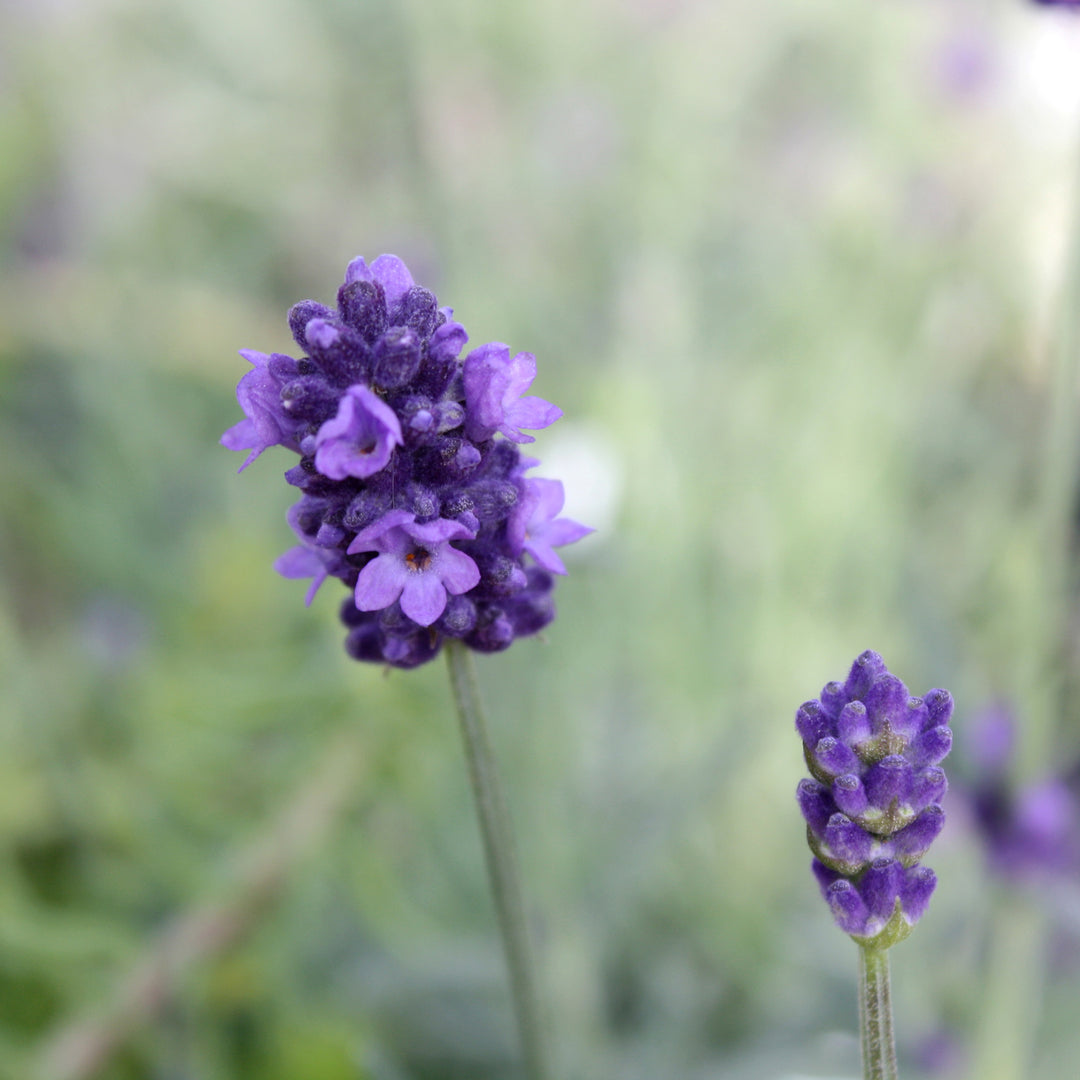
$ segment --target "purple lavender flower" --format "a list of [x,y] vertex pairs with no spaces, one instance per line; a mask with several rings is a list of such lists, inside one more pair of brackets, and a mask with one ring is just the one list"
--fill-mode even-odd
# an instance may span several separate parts
[[521,395],[532,385],[536,375],[536,361],[532,353],[519,353],[511,359],[509,347],[500,343],[490,343],[472,351],[466,359],[464,366],[464,386],[469,415],[466,432],[473,441],[484,441],[497,431],[515,443],[531,443],[535,437],[524,434],[520,428],[533,430],[547,427],[562,417],[561,409],[538,397]]
[[380,553],[360,571],[355,588],[355,604],[360,611],[380,611],[399,601],[404,614],[421,626],[428,627],[442,615],[447,605],[448,594],[460,595],[474,588],[480,581],[480,571],[472,558],[449,545],[451,540],[472,538],[473,533],[459,522],[442,519],[424,524],[417,523],[413,513],[403,510],[393,510],[356,535],[347,549],[348,554],[371,551]]
[[346,648],[354,658],[408,668],[434,658],[446,637],[459,638],[476,651],[505,649],[516,638],[538,632],[554,618],[553,575],[566,572],[554,550],[593,531],[559,515],[564,500],[560,482],[523,477],[536,462],[522,457],[517,444],[534,441],[525,431],[547,427],[562,415],[556,406],[526,393],[536,376],[535,358],[498,343],[483,345],[459,359],[469,335],[394,255],[382,255],[369,265],[360,257],[350,263],[334,309],[308,299],[289,311],[289,326],[303,356],[243,352],[254,369],[242,378],[236,394],[246,417],[221,437],[228,449],[251,450],[243,468],[270,446],[282,445],[300,456],[285,478],[302,492],[288,519],[300,542],[275,564],[284,577],[309,580],[308,604],[328,577],[337,577],[352,591],[340,614],[348,630]]
[[1054,6],[1080,9],[1080,0],[1034,0],[1034,2],[1043,6]]
[[1037,887],[1060,878],[1076,874],[1080,867],[1080,801],[1075,790],[1076,769],[1069,774],[1052,774],[1020,786],[1010,781],[1009,768],[1015,737],[1015,720],[1011,710],[998,705],[982,713],[971,726],[967,754],[978,774],[961,789],[970,805],[973,819],[984,846],[989,867],[995,874],[1016,884],[1029,883]]
[[570,519],[557,517],[566,501],[563,486],[559,480],[536,478],[524,480],[524,495],[509,517],[507,524],[507,535],[511,550],[516,554],[526,551],[534,558],[537,564],[549,572],[563,575],[567,573],[566,567],[553,549],[574,542],[595,531]]
[[294,437],[300,425],[289,413],[281,398],[282,386],[297,373],[295,360],[281,354],[268,355],[252,350],[241,350],[240,354],[253,365],[253,369],[242,377],[237,387],[237,398],[246,418],[227,430],[221,437],[221,444],[232,450],[251,449],[251,453],[240,467],[241,472],[268,448],[280,444],[296,450]]
[[811,866],[839,927],[857,940],[883,949],[904,938],[925,911],[937,880],[919,861],[945,823],[940,803],[948,784],[939,764],[951,747],[952,698],[945,690],[931,690],[922,698],[910,697],[904,683],[888,672],[880,655],[868,650],[857,658],[846,681],[826,684],[820,698],[802,704],[796,714],[796,727],[803,740],[805,758],[813,778],[801,782],[796,795],[807,826],[808,843],[815,857]]
[[323,424],[315,436],[315,466],[321,474],[335,480],[344,480],[348,477],[366,478],[382,470],[387,464],[395,447],[403,443],[400,423],[394,411],[368,387],[360,384],[349,387],[340,401],[337,415]]

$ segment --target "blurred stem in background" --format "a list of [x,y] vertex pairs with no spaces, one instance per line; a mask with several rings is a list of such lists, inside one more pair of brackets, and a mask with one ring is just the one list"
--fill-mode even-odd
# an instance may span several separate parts
[[516,862],[509,813],[486,728],[472,657],[466,646],[451,639],[446,646],[451,681],[461,727],[470,779],[480,827],[491,889],[501,932],[527,1077],[531,1080],[549,1080],[550,1076],[526,918]]
[[[1071,200],[1063,226],[1067,236],[1054,306],[1053,327],[1043,341],[1047,354],[1046,421],[1039,505],[1043,564],[1041,605],[1042,638],[1027,643],[1025,700],[1034,704],[1020,738],[1013,780],[1028,779],[1046,768],[1065,721],[1073,719],[1078,700],[1075,672],[1077,647],[1073,622],[1077,580],[1075,522],[1078,499],[1078,393],[1080,389],[1078,350],[1080,343],[1080,153],[1073,164]],[[1002,893],[991,927],[990,955],[971,1074],[989,1080],[1023,1080],[1029,1075],[1037,1039],[1045,982],[1047,931],[1045,914],[1028,896]],[[1080,130],[1074,142],[1080,147]]]
[[864,1080],[897,1080],[897,1067],[891,1003],[888,950],[859,945],[859,998],[860,1042]]

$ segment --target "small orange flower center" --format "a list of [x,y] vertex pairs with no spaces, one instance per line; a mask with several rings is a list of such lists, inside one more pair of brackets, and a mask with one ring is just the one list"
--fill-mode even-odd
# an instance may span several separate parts
[[417,549],[406,554],[405,559],[406,565],[408,569],[414,572],[419,572],[425,570],[430,565],[432,556],[429,552],[423,549]]

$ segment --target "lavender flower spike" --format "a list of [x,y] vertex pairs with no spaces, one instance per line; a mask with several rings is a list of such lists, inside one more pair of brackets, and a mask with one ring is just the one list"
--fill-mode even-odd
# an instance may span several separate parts
[[798,797],[814,859],[812,868],[839,928],[870,949],[884,950],[906,937],[926,909],[936,882],[933,872],[919,862],[945,822],[940,802],[947,788],[944,772],[937,766],[951,745],[952,698],[945,690],[932,690],[923,698],[911,697],[901,681],[889,673],[878,653],[867,651],[857,658],[846,681],[827,684],[819,699],[802,704],[796,714],[796,727],[803,741],[805,761],[814,779],[800,782]]
[[310,580],[308,603],[329,576],[339,578],[351,593],[341,612],[350,656],[408,669],[433,659],[451,638],[474,650],[492,653],[542,629],[554,618],[554,575],[567,572],[555,549],[592,531],[559,515],[563,502],[562,483],[549,479],[524,479],[534,461],[522,457],[517,445],[534,440],[524,431],[545,428],[561,416],[560,409],[539,397],[525,396],[536,375],[536,358],[497,342],[479,346],[461,360],[468,333],[394,255],[382,255],[369,263],[360,256],[349,264],[334,307],[306,299],[289,310],[288,325],[302,356],[241,352],[253,367],[240,381],[236,396],[246,416],[220,440],[230,449],[249,451],[243,469],[268,448],[279,444],[299,456],[285,479],[302,492],[288,519],[300,542],[274,564],[285,578]]

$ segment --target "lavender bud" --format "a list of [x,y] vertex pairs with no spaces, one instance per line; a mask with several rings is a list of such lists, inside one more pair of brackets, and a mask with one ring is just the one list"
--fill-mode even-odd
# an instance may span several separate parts
[[913,776],[911,764],[901,755],[890,755],[869,768],[864,778],[864,782],[869,802],[876,808],[887,811],[895,804],[900,804],[906,801],[911,790]]
[[871,727],[865,704],[860,701],[852,701],[843,707],[839,715],[837,726],[838,735],[845,744],[856,748],[871,738]]
[[917,813],[933,803],[939,803],[946,792],[948,786],[945,771],[936,766],[929,766],[921,770],[914,775],[912,786],[908,801],[913,811]]
[[858,818],[868,809],[869,801],[864,786],[858,775],[851,773],[839,777],[833,782],[832,789],[833,798],[839,810],[852,818]]
[[873,861],[859,884],[859,891],[871,914],[886,921],[892,916],[904,879],[903,867],[897,859],[879,858]]
[[828,720],[818,701],[805,702],[798,710],[795,719],[796,729],[806,747],[815,747],[820,740],[829,734],[829,725]]

